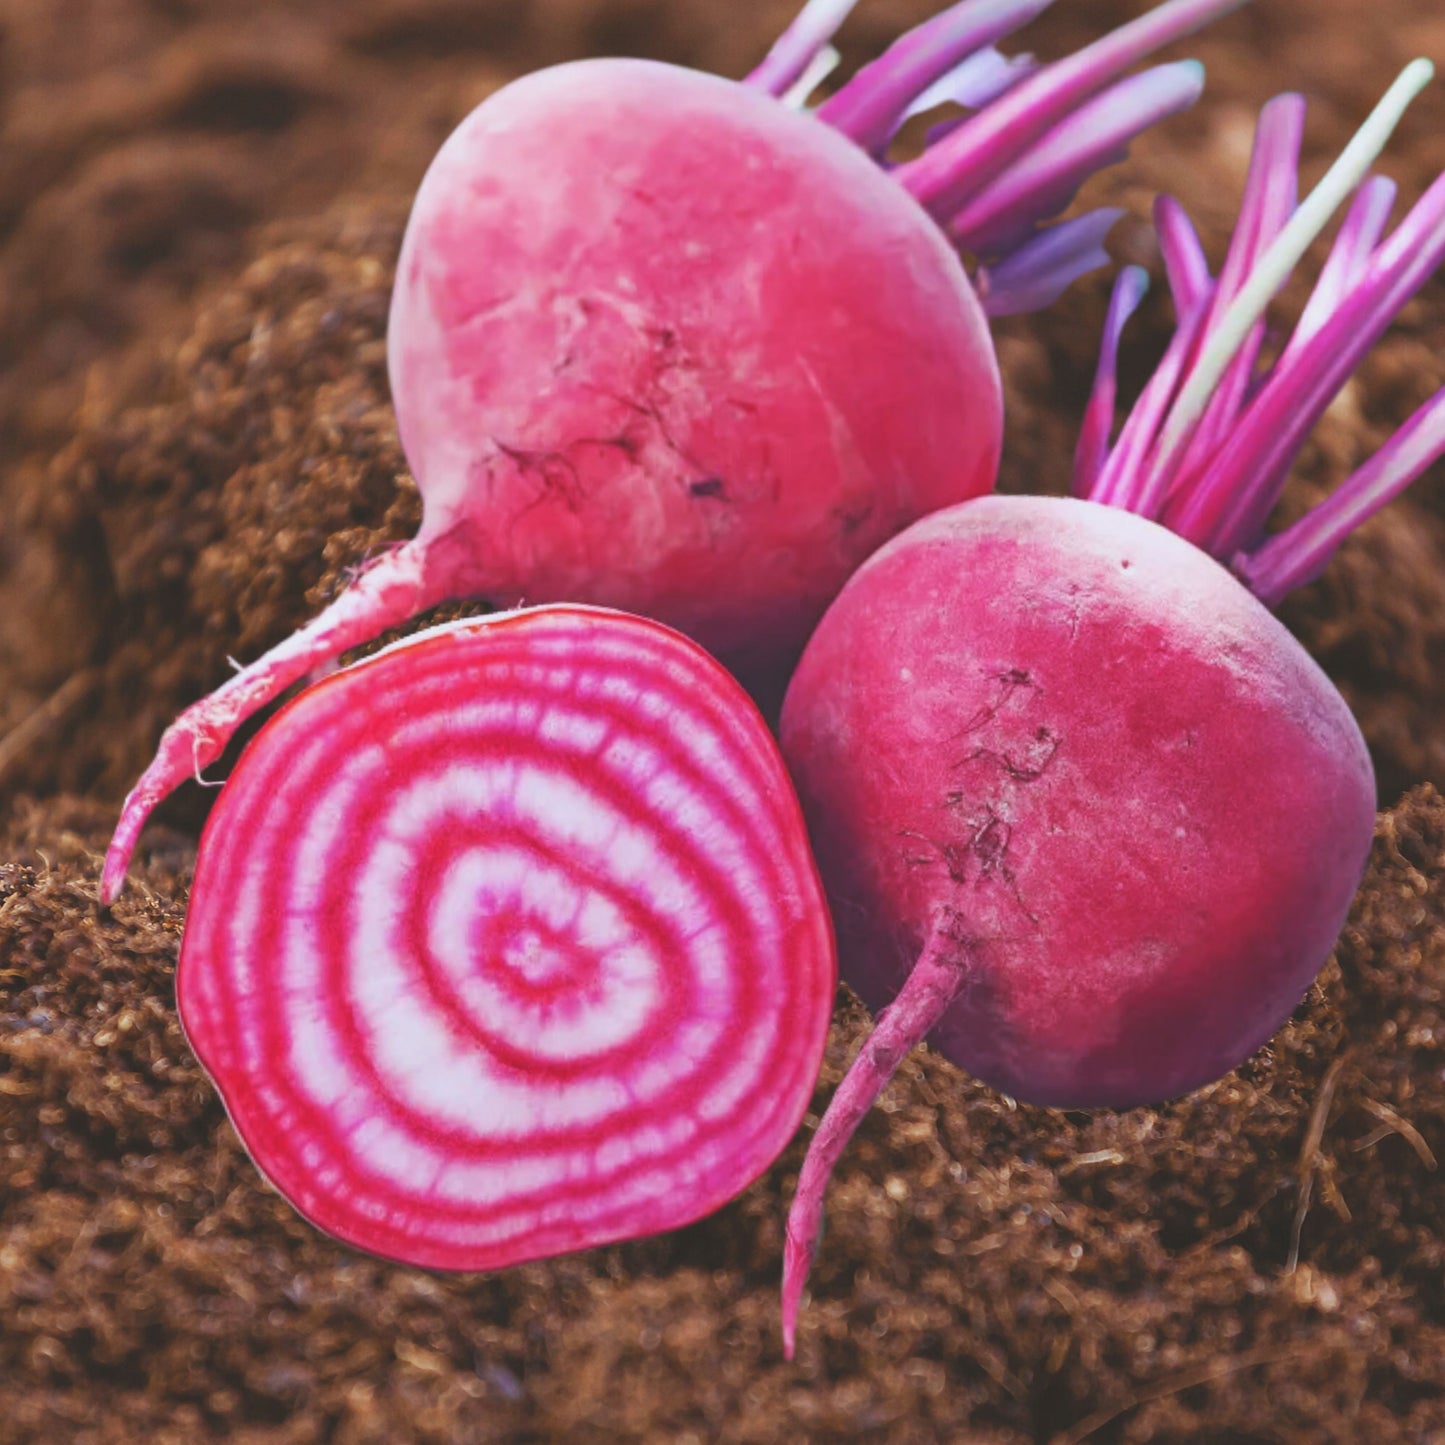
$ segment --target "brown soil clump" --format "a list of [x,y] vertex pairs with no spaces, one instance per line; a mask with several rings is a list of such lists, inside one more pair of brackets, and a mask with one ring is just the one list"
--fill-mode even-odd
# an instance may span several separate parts
[[[77,436],[43,469],[30,472],[22,496],[23,520],[55,541],[56,552],[84,563],[70,572],[63,616],[81,615],[91,628],[86,647],[97,680],[90,717],[114,720],[111,728],[77,726],[53,749],[32,752],[24,780],[33,788],[61,787],[113,796],[122,791],[183,699],[199,696],[225,674],[228,655],[253,656],[279,640],[341,583],[341,571],[383,542],[410,534],[421,512],[398,443],[385,380],[384,327],[401,218],[369,211],[291,227],[262,239],[260,258],[200,302],[190,332],[154,359],[145,403],[83,414]],[[54,676],[59,662],[30,647],[33,664]],[[76,666],[74,640],[58,639],[65,663]]]
[[[795,1366],[782,1363],[776,1313],[782,1220],[808,1130],[764,1179],[715,1217],[672,1235],[482,1277],[437,1277],[366,1259],[316,1234],[260,1181],[187,1047],[174,1012],[173,972],[204,792],[189,787],[145,838],[138,880],[109,916],[94,907],[97,864],[117,802],[174,713],[315,612],[369,555],[414,531],[420,513],[386,394],[384,334],[391,275],[410,196],[432,151],[462,114],[511,73],[591,52],[646,54],[740,75],[792,13],[786,0],[283,0],[250,10],[213,0],[106,0],[83,27],[55,0],[13,0],[0,23],[0,1373],[0,1442],[809,1440],[1388,1442],[1445,1439],[1445,802],[1427,783],[1445,784],[1445,484],[1435,477],[1370,525],[1282,614],[1355,708],[1378,764],[1383,813],[1370,872],[1335,958],[1274,1044],[1221,1083],[1161,1109],[1086,1115],[1017,1107],[923,1051],[906,1063],[838,1171]],[[1085,197],[1144,215],[1161,188],[1188,205],[1216,262],[1238,197],[1257,107],[1285,84],[1310,95],[1305,177],[1311,180],[1411,54],[1445,56],[1445,23],[1434,0],[1401,0],[1363,31],[1355,0],[1258,0],[1182,50],[1208,63],[1211,89],[1194,115],[1161,128]],[[1061,491],[1094,361],[1108,285],[1096,276],[1047,313],[996,327],[1010,410],[1004,488]],[[1380,346],[1316,433],[1285,506],[1291,516],[1335,484],[1445,379],[1445,281],[1435,280]],[[1409,201],[1445,166],[1445,102],[1437,86],[1402,128],[1385,164]],[[863,0],[841,47],[852,65],[938,6],[933,0]],[[1145,7],[1112,0],[1050,13],[1027,38],[1051,56]],[[1168,336],[1168,302],[1155,295],[1125,339],[1123,392],[1137,390]],[[820,1110],[867,1026],[862,1009],[843,996],[815,1106]],[[1121,227],[1119,253],[1160,269],[1146,224]]]

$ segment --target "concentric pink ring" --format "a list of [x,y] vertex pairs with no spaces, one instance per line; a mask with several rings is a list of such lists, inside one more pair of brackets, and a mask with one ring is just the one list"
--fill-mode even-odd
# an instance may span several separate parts
[[256,1162],[303,1215],[341,1239],[378,1254],[434,1268],[486,1269],[680,1226],[714,1209],[759,1175],[788,1141],[812,1092],[836,980],[831,928],[796,801],[770,734],[739,686],[694,644],[658,624],[591,608],[552,607],[438,627],[321,682],[280,712],[251,744],[219,799],[202,840],[177,983],[183,1024]]

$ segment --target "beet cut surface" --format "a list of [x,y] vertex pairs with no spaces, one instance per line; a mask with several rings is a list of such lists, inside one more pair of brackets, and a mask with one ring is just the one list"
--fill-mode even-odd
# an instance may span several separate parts
[[698,646],[656,623],[596,609],[553,607],[434,627],[311,686],[263,729],[244,754],[205,827],[176,980],[184,1028],[258,1164],[305,1216],[339,1238],[385,1257],[441,1269],[487,1269],[674,1228],[712,1212],[765,1170],[795,1132],[815,1079],[837,982],[831,927],[796,799],[765,723],[735,681]]

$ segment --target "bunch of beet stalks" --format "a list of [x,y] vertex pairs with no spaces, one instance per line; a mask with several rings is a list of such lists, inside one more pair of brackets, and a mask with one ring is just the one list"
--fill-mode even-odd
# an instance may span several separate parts
[[[1263,108],[1233,240],[1216,275],[1183,209],[1163,197],[1154,216],[1177,321],[1172,343],[1116,435],[1114,358],[1147,277],[1127,267],[1114,290],[1068,498],[994,496],[1003,405],[986,315],[1039,309],[1096,265],[1116,211],[1060,219],[1082,181],[1200,93],[1195,62],[1131,68],[1243,0],[1175,0],[1050,65],[996,48],[1050,0],[965,0],[918,27],[811,109],[852,0],[812,0],[760,67],[741,84],[652,62],[591,60],[523,78],[486,100],[446,142],[421,186],[400,257],[387,345],[400,433],[426,507],[417,538],[375,560],[323,614],[179,717],[127,803],[104,867],[102,901],[114,901],[147,813],[291,683],[325,674],[267,722],[233,769],[202,838],[176,984],[184,1027],[259,1167],[308,1220],[361,1249],[434,1269],[487,1269],[676,1227],[714,1210],[763,1173],[795,1133],[815,1085],[840,969],[878,1018],[810,1143],[788,1221],[782,1300],[789,1356],[829,1170],[904,1054],[923,1039],[991,1085],[1033,1103],[1122,1107],[1165,1099],[1220,1077],[1265,1042],[1299,1000],[1331,950],[1364,867],[1375,815],[1372,764],[1345,702],[1268,609],[1320,571],[1347,534],[1445,452],[1445,391],[1311,513],[1272,536],[1265,527],[1305,437],[1377,336],[1445,258],[1445,177],[1391,227],[1394,185],[1369,169],[1431,67],[1410,65],[1315,190],[1296,195],[1304,101],[1284,94]],[[1345,216],[1294,331],[1266,345],[1265,308],[1338,208]],[[426,630],[338,672],[338,656],[440,601],[465,596],[510,610]],[[934,122],[914,159],[893,158],[899,130],[924,114]],[[784,694],[776,740],[761,712]]]

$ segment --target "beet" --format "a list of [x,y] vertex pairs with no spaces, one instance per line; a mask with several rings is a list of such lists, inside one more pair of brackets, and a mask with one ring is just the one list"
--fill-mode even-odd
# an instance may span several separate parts
[[[1416,61],[1310,196],[1294,204],[1304,102],[1284,95],[1264,109],[1232,249],[1216,281],[1183,212],[1162,202],[1159,226],[1179,318],[1177,334],[1111,450],[1117,335],[1143,292],[1143,272],[1125,270],[1109,310],[1096,387],[1077,453],[1074,498],[986,497],[941,511],[892,540],[849,581],[810,641],[784,702],[781,731],[837,922],[843,973],[879,1018],[838,1091],[809,1149],[787,1225],[783,1334],[790,1354],[801,1292],[816,1243],[827,1177],[850,1135],[906,1052],[926,1035],[950,1059],[1020,1100],[1066,1107],[1157,1103],[1215,1079],[1243,1061],[1285,1021],[1331,952],[1366,863],[1374,826],[1375,780],[1367,749],[1344,699],[1265,605],[1318,572],[1346,534],[1445,451],[1445,391],[1315,511],[1267,541],[1264,526],[1304,436],[1394,313],[1445,257],[1445,177],[1383,241],[1391,192],[1364,174],[1432,68]],[[1299,326],[1269,367],[1259,366],[1263,310],[1312,238],[1351,189],[1357,196]]]
[[[380,558],[322,614],[185,712],[169,729],[127,803],[105,865],[102,896],[114,900],[145,816],[177,785],[215,759],[248,714],[352,647],[449,598],[480,597],[499,605],[571,600],[627,608],[682,628],[717,652],[763,696],[776,698],[806,636],[849,573],[878,545],[922,514],[992,489],[1001,439],[1001,387],[984,314],[1046,306],[1079,273],[1103,262],[1102,237],[1119,213],[1100,211],[1040,230],[1089,174],[1116,159],[1136,132],[1195,101],[1203,74],[1188,61],[1117,78],[1151,51],[1238,7],[1244,0],[1172,0],[1053,66],[1004,60],[992,44],[1036,15],[1048,0],[967,0],[917,28],[810,115],[779,97],[811,73],[850,4],[815,0],[755,75],[741,84],[666,65],[630,60],[580,61],[521,79],[488,98],[444,144],[419,191],[401,254],[387,346],[401,436],[425,506],[417,538]],[[963,105],[973,114],[940,127],[922,156],[895,169],[879,163],[891,138],[915,109]],[[980,302],[954,247],[981,257]]]
[[445,625],[419,634],[314,686],[270,721],[247,749],[209,818],[197,862],[176,982],[182,1023],[256,1163],[304,1216],[342,1240],[393,1259],[447,1270],[491,1268],[675,1227],[710,1213],[760,1175],[791,1137],[812,1094],[833,1001],[836,969],[828,916],[795,798],[766,725],[736,682],[694,644],[658,624],[594,609],[555,607]]

